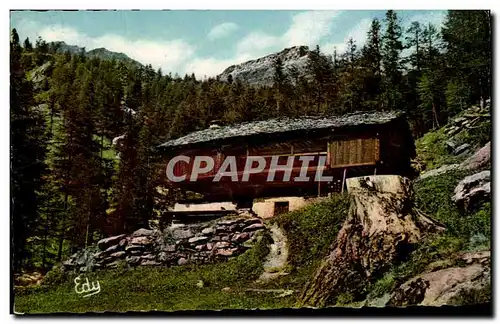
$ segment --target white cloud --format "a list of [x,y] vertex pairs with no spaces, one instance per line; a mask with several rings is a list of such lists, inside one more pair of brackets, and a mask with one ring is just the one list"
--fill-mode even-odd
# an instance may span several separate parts
[[363,19],[354,26],[346,35],[342,43],[329,43],[322,46],[322,51],[327,54],[332,54],[335,48],[337,49],[337,53],[341,54],[345,52],[347,48],[347,41],[352,37],[355,41],[357,48],[359,49],[366,43],[367,39],[367,34],[370,28],[373,19]]
[[261,52],[275,46],[280,43],[280,38],[275,36],[270,35],[262,32],[252,32],[245,37],[237,43],[236,47],[237,51],[237,54]]
[[318,44],[319,40],[328,34],[334,20],[341,13],[338,11],[309,11],[297,14],[293,18],[293,22],[291,26],[284,36],[282,40],[285,45],[286,46],[305,45],[314,46]]
[[226,22],[216,26],[211,29],[207,36],[210,40],[213,40],[225,37],[229,35],[235,31],[239,28],[238,25],[232,22]]

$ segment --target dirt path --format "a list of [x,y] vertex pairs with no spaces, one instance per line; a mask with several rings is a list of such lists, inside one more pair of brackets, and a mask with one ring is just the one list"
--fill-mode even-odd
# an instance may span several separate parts
[[287,262],[288,256],[287,240],[282,230],[275,224],[270,226],[271,234],[273,241],[270,247],[270,251],[263,266],[264,267],[264,271],[257,281],[259,283],[265,282],[273,279],[279,276],[288,274],[284,272],[284,268]]

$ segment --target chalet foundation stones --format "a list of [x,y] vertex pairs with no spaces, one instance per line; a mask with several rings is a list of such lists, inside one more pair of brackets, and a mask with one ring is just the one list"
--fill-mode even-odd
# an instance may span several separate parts
[[64,270],[84,272],[96,269],[116,268],[121,262],[131,266],[170,266],[192,264],[198,264],[224,261],[231,257],[235,257],[243,253],[253,245],[258,234],[266,229],[260,218],[245,216],[231,216],[234,218],[224,218],[206,223],[189,225],[173,228],[168,228],[163,231],[144,229],[140,229],[129,235],[124,234],[102,239],[96,245],[81,251],[73,255],[67,260],[63,262]]

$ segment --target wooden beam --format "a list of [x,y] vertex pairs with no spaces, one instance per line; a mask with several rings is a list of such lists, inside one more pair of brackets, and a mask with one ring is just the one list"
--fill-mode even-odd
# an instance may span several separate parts
[[330,166],[331,169],[340,168],[350,167],[365,166],[371,166],[376,165],[376,164],[375,160],[374,162],[369,162],[361,163],[351,164],[333,165]]
[[346,172],[347,168],[344,168],[343,178],[342,183],[341,193],[343,193],[344,189],[345,182],[346,178]]

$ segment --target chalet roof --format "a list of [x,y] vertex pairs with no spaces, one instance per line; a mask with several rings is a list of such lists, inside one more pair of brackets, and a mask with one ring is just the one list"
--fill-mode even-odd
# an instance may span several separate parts
[[378,125],[388,123],[404,115],[401,111],[388,111],[386,112],[360,112],[348,114],[340,116],[291,118],[283,117],[265,120],[249,122],[233,125],[223,126],[215,128],[209,128],[202,130],[193,132],[179,138],[168,141],[158,146],[163,148],[167,147],[172,148],[191,144],[209,142],[238,137],[244,137],[256,135],[274,134],[288,132],[292,132],[304,130],[335,129],[365,125]]

